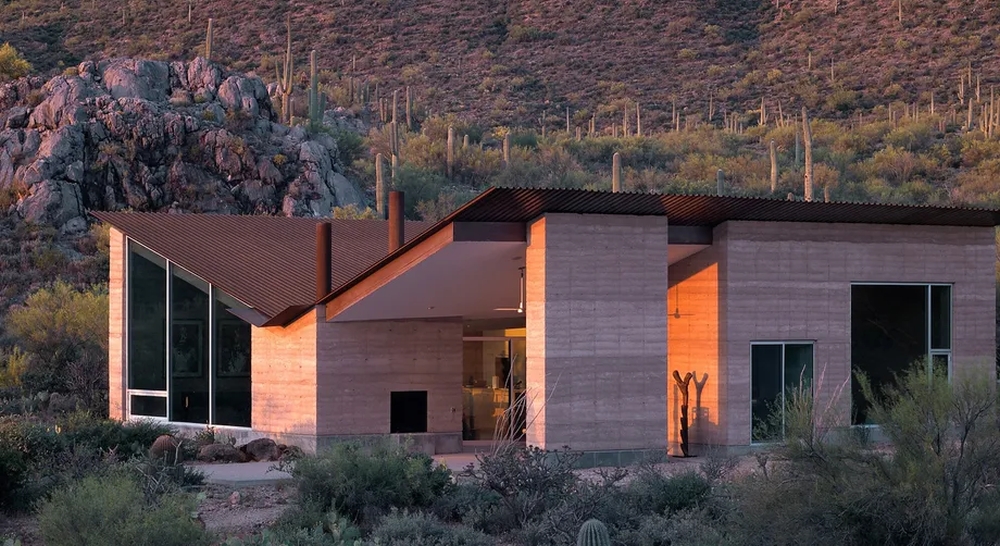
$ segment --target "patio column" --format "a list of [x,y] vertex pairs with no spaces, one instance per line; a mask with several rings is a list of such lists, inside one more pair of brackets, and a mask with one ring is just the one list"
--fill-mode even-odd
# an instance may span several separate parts
[[530,224],[526,257],[526,296],[528,416],[527,443],[547,449],[569,448],[586,451],[619,451],[666,448],[667,434],[667,291],[668,247],[667,218],[660,216],[548,214]]

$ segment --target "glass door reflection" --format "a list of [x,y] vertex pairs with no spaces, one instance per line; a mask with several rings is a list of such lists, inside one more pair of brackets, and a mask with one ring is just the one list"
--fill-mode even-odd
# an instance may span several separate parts
[[479,337],[465,339],[463,354],[463,440],[516,440],[523,437],[525,423],[524,410],[525,376],[525,338],[486,335]]

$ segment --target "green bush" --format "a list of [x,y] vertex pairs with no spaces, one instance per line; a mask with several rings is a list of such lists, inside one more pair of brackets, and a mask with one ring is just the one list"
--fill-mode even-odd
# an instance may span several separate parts
[[448,525],[428,514],[419,513],[393,512],[383,518],[379,525],[372,531],[372,537],[378,545],[393,546],[490,546],[496,544],[496,540],[478,531],[459,525]]
[[332,512],[325,514],[312,508],[291,510],[296,514],[290,518],[284,516],[274,528],[265,530],[260,534],[241,539],[232,538],[224,542],[225,546],[361,546],[360,532],[345,519]]
[[17,505],[18,494],[28,477],[29,467],[27,459],[23,452],[0,437],[0,511],[9,509]]
[[438,465],[427,455],[408,453],[403,447],[381,442],[369,447],[353,443],[341,443],[324,452],[298,460],[292,470],[302,502],[315,504],[325,510],[333,510],[360,525],[369,526],[392,508],[402,509],[427,507],[440,497],[450,482],[451,474],[445,467]]
[[653,468],[641,469],[626,487],[626,492],[631,499],[635,507],[657,514],[668,514],[695,507],[706,500],[711,490],[708,480],[700,474],[692,471],[671,476],[667,476]]
[[20,78],[25,76],[31,72],[32,68],[31,64],[27,62],[15,48],[8,43],[4,43],[0,48],[0,83],[10,80]]
[[163,497],[155,504],[148,504],[137,482],[127,477],[118,476],[106,478],[89,477],[55,492],[50,500],[42,505],[39,514],[39,528],[47,546],[104,546],[110,544],[141,546],[189,546],[209,543],[207,535],[191,517],[194,506],[191,497],[183,495],[170,495]]
[[580,480],[572,470],[581,455],[566,451],[548,451],[533,447],[526,448],[515,445],[505,445],[492,454],[480,456],[478,467],[467,469],[466,473],[472,478],[473,483],[486,490],[495,493],[500,499],[501,516],[511,528],[522,528],[525,524],[542,516],[545,512],[562,504],[576,491]]
[[27,391],[69,392],[78,396],[94,411],[106,412],[107,381],[108,303],[106,287],[94,287],[85,291],[79,291],[66,282],[58,281],[49,287],[43,288],[29,295],[24,304],[10,310],[4,324],[18,346],[34,357],[21,379]]

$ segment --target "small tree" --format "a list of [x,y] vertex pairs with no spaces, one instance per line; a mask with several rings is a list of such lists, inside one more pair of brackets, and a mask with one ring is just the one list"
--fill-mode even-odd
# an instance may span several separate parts
[[26,76],[32,69],[31,64],[27,62],[15,48],[8,43],[4,43],[0,48],[0,82],[8,81]]
[[35,390],[67,391],[80,396],[93,410],[105,407],[101,402],[106,390],[108,334],[108,295],[105,287],[95,287],[82,291],[63,281],[58,281],[49,287],[43,288],[30,295],[22,306],[12,308],[4,324],[17,345],[31,355],[30,365],[22,378],[24,387],[30,391]]

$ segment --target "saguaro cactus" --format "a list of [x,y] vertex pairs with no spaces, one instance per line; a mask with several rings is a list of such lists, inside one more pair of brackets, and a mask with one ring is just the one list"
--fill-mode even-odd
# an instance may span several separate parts
[[578,533],[577,542],[577,546],[610,546],[611,543],[607,528],[602,522],[596,519],[590,519],[582,525]]
[[774,194],[777,187],[778,173],[777,156],[775,140],[771,139],[769,143],[769,147],[770,165],[771,169],[770,174],[770,193]]
[[723,169],[719,168],[717,171],[717,195],[721,196],[724,192],[724,181],[725,181]]
[[385,198],[384,161],[382,153],[377,153],[376,156],[375,168],[376,174],[376,209],[379,219],[385,219]]
[[317,53],[316,49],[310,52],[310,78],[309,103],[308,107],[310,128],[314,130],[321,126],[325,107],[325,96],[320,93],[319,87]]
[[450,180],[454,175],[454,160],[455,162],[454,149],[455,134],[453,126],[449,126],[447,136],[447,175]]
[[504,167],[506,168],[510,166],[510,134],[506,133],[503,138],[502,149]]
[[280,73],[277,64],[275,68],[277,75],[278,85],[281,95],[281,113],[282,121],[287,124],[291,124],[292,113],[291,100],[293,85],[293,71],[294,71],[291,45],[292,41],[290,15],[286,16],[286,29],[287,29],[285,58],[282,69]]
[[616,152],[613,154],[612,177],[612,192],[616,193],[621,191],[621,158],[620,153]]
[[408,132],[413,130],[413,123],[412,110],[413,106],[412,91],[408,85],[406,88],[405,105],[405,119]]
[[806,107],[802,107],[803,138],[805,154],[804,198],[807,201],[811,201],[813,196],[813,169],[812,146],[811,130]]
[[637,101],[636,106],[636,136],[641,137],[642,135],[641,111],[640,105]]
[[211,61],[213,51],[214,31],[213,27],[214,19],[209,17],[207,26],[205,48],[205,58]]

